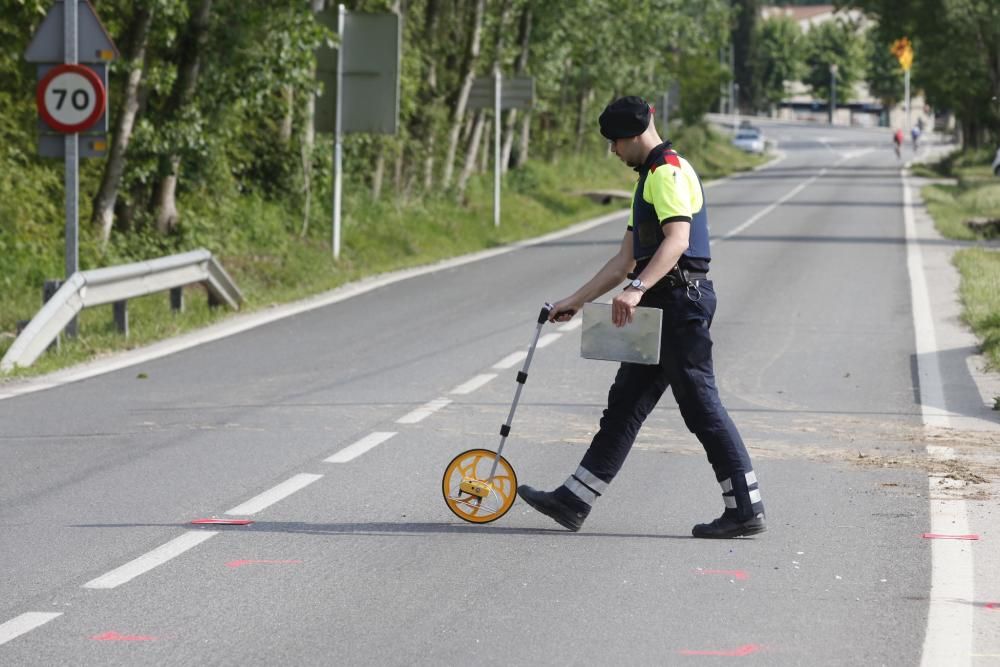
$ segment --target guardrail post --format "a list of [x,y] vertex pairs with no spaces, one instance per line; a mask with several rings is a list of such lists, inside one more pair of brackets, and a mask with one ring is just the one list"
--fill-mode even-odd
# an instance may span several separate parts
[[170,306],[172,311],[176,314],[182,313],[184,310],[183,287],[178,287],[170,289]]
[[113,302],[113,309],[115,325],[119,333],[123,333],[127,338],[129,334],[127,300]]
[[217,298],[210,292],[208,292],[208,304],[211,309],[214,309],[222,305],[222,301]]
[[[49,301],[55,294],[58,290],[62,283],[62,281],[57,279],[44,280],[42,300],[43,305]],[[59,350],[61,345],[61,340],[62,334],[60,333],[46,349],[46,351]]]

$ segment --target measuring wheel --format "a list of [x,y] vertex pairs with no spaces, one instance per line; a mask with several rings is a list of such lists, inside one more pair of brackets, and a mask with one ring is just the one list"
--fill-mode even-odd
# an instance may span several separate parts
[[[542,328],[554,307],[546,302],[539,314],[533,340],[527,352],[523,367],[516,377],[517,387],[507,420],[500,428],[501,439],[497,452],[485,449],[471,449],[456,456],[447,466],[442,481],[442,488],[445,501],[451,511],[461,519],[474,523],[487,523],[500,518],[510,509],[516,498],[517,480],[513,468],[501,454],[510,431],[512,422]],[[565,311],[566,314],[572,315],[574,311]]]
[[513,505],[516,495],[517,482],[515,472],[509,463],[495,452],[484,449],[472,449],[457,455],[448,465],[442,478],[442,490],[446,504],[455,515],[466,521],[476,523],[487,523],[502,517]]

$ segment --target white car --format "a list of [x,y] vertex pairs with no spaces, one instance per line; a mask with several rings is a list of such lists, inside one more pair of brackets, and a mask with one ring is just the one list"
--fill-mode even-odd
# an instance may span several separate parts
[[1000,176],[1000,148],[998,148],[994,159],[992,165],[992,170],[995,176]]
[[765,152],[765,141],[759,130],[751,128],[740,128],[736,134],[732,141],[733,145],[747,152],[761,154]]

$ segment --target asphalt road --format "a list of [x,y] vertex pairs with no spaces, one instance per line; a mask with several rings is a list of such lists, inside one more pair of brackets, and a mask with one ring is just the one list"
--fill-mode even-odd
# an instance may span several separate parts
[[[927,619],[931,568],[926,470],[886,463],[923,450],[899,168],[886,131],[774,126],[766,128],[786,157],[764,169],[732,178],[708,188],[718,312],[713,328],[717,372],[723,399],[751,449],[769,518],[769,531],[750,540],[700,541],[689,537],[692,524],[716,517],[723,508],[711,470],[668,396],[648,421],[624,469],[579,533],[568,533],[520,502],[495,524],[469,525],[453,517],[441,499],[440,476],[454,454],[473,447],[495,448],[516,384],[508,356],[528,347],[540,305],[570,293],[614,252],[624,231],[622,218],[578,234],[417,277],[164,357],[89,379],[0,401],[0,664],[140,665],[521,664],[711,664],[734,659],[756,665],[919,664]],[[596,426],[615,366],[579,358],[579,331],[546,324],[547,344],[537,352],[505,453],[522,481],[551,489],[574,470]],[[347,462],[324,459],[374,433],[394,434]],[[230,513],[254,520],[251,526],[193,527],[190,520]]]

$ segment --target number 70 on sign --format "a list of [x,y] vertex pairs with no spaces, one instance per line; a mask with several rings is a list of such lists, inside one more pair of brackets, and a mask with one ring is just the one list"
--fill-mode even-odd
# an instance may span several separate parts
[[36,89],[36,102],[39,113],[43,121],[54,130],[66,134],[71,134],[86,131],[95,125],[105,112],[106,104],[106,91],[102,80],[95,72],[86,66],[73,64],[65,64],[54,67],[41,78]]

